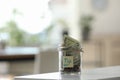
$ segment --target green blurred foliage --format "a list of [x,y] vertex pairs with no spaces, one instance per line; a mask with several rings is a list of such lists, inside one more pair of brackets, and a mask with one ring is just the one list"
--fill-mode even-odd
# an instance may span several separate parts
[[82,27],[82,29],[91,29],[91,25],[94,17],[91,15],[82,15],[80,19],[80,24]]
[[6,31],[7,29],[10,37],[9,40],[9,45],[12,46],[19,46],[24,44],[24,35],[23,37],[24,33],[24,32],[18,28],[18,27],[15,21],[9,21],[6,25],[5,29],[6,27]]

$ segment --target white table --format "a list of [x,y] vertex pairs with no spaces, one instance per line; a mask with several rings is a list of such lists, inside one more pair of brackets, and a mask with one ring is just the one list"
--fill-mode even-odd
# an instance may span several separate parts
[[[80,74],[69,75],[71,74],[62,75],[58,72],[51,73],[39,74],[31,75],[21,76],[17,76],[16,75],[15,80],[100,80],[98,79],[103,80],[120,80],[120,66],[112,66],[114,67],[110,67],[98,68],[90,70],[83,70],[80,76]],[[112,78],[113,79],[108,79],[108,78]]]

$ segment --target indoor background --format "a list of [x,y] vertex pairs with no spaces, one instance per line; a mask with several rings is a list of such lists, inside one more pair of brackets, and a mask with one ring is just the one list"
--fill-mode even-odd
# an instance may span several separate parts
[[79,41],[84,52],[82,54],[82,65],[83,69],[91,69],[101,67],[113,66],[120,65],[120,10],[119,8],[120,6],[120,0],[0,0],[0,80],[13,80],[13,76],[17,75],[36,74],[41,73],[54,72],[58,71],[58,66],[59,62],[58,55],[58,45],[62,42],[63,38],[63,35],[66,34],[74,38]]

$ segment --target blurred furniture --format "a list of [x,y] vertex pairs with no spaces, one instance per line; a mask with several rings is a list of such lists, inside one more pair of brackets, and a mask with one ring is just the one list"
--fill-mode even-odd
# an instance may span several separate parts
[[19,60],[23,60],[26,59],[24,60],[30,59],[34,59],[35,54],[39,53],[39,48],[35,47],[6,47],[5,49],[1,49],[0,52],[0,61],[10,61]]
[[82,44],[83,52],[84,50],[82,57],[82,64],[83,68],[87,68],[85,69],[92,68],[101,67],[102,65],[101,54],[103,53],[101,51],[102,45],[99,41],[95,40],[91,40],[87,42],[83,42]]
[[17,75],[23,75],[27,74],[40,73],[55,72],[58,71],[58,53],[57,49],[51,49],[41,50],[37,47],[9,47],[5,48],[6,49],[0,51],[0,60],[1,62],[5,62],[9,64],[8,74],[9,73]]
[[83,58],[83,68],[91,68],[100,67],[109,66],[113,66],[120,65],[120,35],[97,35],[92,37],[91,38],[88,42],[86,42],[82,43],[83,51],[84,49]]
[[7,62],[0,62],[0,74],[5,74],[9,72],[9,63]]
[[110,67],[99,68],[88,70],[83,70],[80,76],[80,74],[75,74],[73,75],[69,74],[63,75],[65,74],[61,74],[58,72],[53,73],[39,74],[33,75],[21,76],[17,76],[16,75],[15,80],[120,80],[120,66],[114,66]]
[[101,37],[101,40],[100,38],[102,45],[102,49],[103,47],[102,52],[103,52],[102,55],[102,62],[104,66],[111,66],[120,65],[120,35],[109,35]]
[[35,60],[34,73],[38,73],[36,74],[40,73],[44,73],[53,72],[57,72],[58,70],[59,65],[58,64],[59,60],[58,56],[58,52],[56,48],[52,49],[41,50],[39,54],[37,54]]
[[34,70],[34,63],[35,55],[39,53],[39,48],[37,47],[6,47],[5,49],[1,49],[0,52],[0,63],[4,63],[3,62],[8,64],[9,65],[8,69],[8,73],[15,74],[15,75],[28,74],[32,74]]

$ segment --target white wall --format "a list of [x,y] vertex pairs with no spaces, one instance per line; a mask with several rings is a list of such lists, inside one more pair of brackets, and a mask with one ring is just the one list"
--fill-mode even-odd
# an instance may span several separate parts
[[[70,36],[72,36],[72,37],[77,39],[80,40],[80,31],[78,23],[79,16],[78,18],[79,14],[80,15],[78,6],[79,7],[80,6],[79,3],[80,0],[66,0],[66,3],[65,4],[57,3],[53,4],[53,6],[52,11],[54,15],[53,14],[54,17],[60,19],[58,18],[63,18],[68,24]],[[57,0],[54,0],[54,1],[58,1]],[[58,0],[59,1],[60,1],[62,0]]]
[[68,0],[68,5],[69,13],[68,11],[69,15],[69,18],[67,19],[70,30],[70,36],[71,36],[76,39],[78,40],[82,39],[81,38],[80,34],[81,35],[80,27],[78,23],[79,19],[80,11],[80,7],[79,9],[80,5],[79,6],[80,1],[78,0]]
[[[63,6],[60,10],[59,8],[55,9],[58,10],[55,12],[59,12],[57,14],[62,14],[63,16],[68,22],[70,32],[70,36],[72,36],[74,38],[79,39],[77,40],[81,39],[81,35],[80,37],[81,32],[79,28],[80,26],[79,24],[78,26],[78,21],[81,15],[84,14],[90,14],[94,15],[95,18],[93,23],[95,23],[92,26],[92,34],[95,35],[100,34],[100,35],[104,34],[102,35],[109,34],[120,34],[120,8],[119,10],[120,6],[120,0],[107,0],[108,2],[106,8],[102,10],[99,10],[94,7],[93,6],[92,1],[94,0],[66,0],[68,1],[66,5],[65,3],[65,6],[61,5]],[[62,17],[60,15],[58,16]],[[63,13],[60,13],[61,12]]]
[[103,10],[98,10],[92,7],[92,0],[81,0],[81,14],[87,13],[92,14],[96,17],[95,18],[93,26],[93,33],[94,35],[99,34],[120,34],[120,8],[119,10],[120,6],[120,0],[108,0],[108,2],[107,7]]

